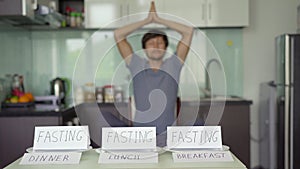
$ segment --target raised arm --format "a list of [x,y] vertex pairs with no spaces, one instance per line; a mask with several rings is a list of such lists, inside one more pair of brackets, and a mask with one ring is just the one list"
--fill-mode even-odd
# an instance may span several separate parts
[[114,32],[115,41],[117,42],[117,46],[123,59],[125,60],[126,64],[128,64],[130,63],[133,51],[131,46],[127,40],[126,37],[134,31],[142,27],[147,24],[151,23],[153,20],[152,15],[149,14],[147,18],[143,20],[133,23],[117,29]]
[[179,23],[169,20],[161,18],[157,15],[154,3],[153,1],[151,4],[150,14],[152,15],[153,21],[153,22],[164,25],[178,32],[182,35],[181,39],[177,46],[176,52],[178,57],[180,58],[182,62],[184,62],[186,58],[189,51],[190,46],[193,34],[193,27],[189,26]]

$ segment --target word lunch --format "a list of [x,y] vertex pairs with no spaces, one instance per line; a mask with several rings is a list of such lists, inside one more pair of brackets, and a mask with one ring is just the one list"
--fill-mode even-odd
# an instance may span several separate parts
[[138,152],[123,151],[119,152],[110,152],[100,153],[98,163],[138,163],[158,163],[158,155],[157,153],[149,152]]

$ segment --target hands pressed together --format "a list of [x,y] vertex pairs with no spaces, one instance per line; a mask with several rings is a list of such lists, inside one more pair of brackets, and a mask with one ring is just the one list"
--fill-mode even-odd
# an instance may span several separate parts
[[151,5],[148,16],[146,19],[148,22],[149,23],[159,23],[159,22],[161,19],[157,14],[154,1],[153,2],[152,0]]
[[126,57],[126,63],[129,64],[133,51],[132,47],[126,39],[128,35],[132,33],[134,31],[146,25],[151,23],[155,23],[163,25],[171,29],[176,31],[182,35],[180,40],[177,45],[176,53],[179,58],[180,58],[182,62],[184,62],[188,53],[192,38],[193,34],[193,27],[189,25],[182,24],[175,21],[159,17],[156,10],[154,2],[152,1],[148,15],[145,19],[126,25],[115,30],[115,39],[117,43],[117,45],[122,57],[125,59]]

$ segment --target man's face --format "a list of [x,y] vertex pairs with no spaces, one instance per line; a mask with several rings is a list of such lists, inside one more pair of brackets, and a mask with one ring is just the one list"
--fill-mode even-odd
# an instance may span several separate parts
[[165,43],[163,39],[163,37],[159,36],[152,38],[148,40],[145,44],[145,52],[149,59],[156,60],[162,60],[163,56],[165,55],[166,47]]

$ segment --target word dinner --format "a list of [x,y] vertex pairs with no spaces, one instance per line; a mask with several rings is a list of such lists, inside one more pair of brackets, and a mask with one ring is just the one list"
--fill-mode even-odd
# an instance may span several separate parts
[[68,156],[70,155],[55,155],[47,154],[44,154],[40,155],[31,155],[28,161],[31,162],[39,162],[52,161],[50,162],[57,161],[55,162],[61,161],[59,162],[64,161],[68,161],[70,157]]

